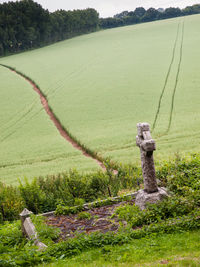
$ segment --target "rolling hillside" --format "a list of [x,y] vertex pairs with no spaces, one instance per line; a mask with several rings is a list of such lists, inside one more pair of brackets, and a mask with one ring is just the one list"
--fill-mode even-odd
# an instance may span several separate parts
[[98,169],[98,165],[90,159],[82,155],[82,153],[74,148],[59,135],[57,130],[45,112],[42,108],[39,97],[37,95],[33,90],[30,84],[13,72],[2,67],[0,67],[0,89],[0,99],[1,103],[0,116],[1,120],[0,129],[1,134],[0,137],[0,181],[7,183],[16,183],[17,178],[21,178],[26,177],[30,178],[42,175],[53,174],[69,170],[71,168],[76,168],[83,171]]
[[[165,159],[177,153],[194,152],[200,150],[200,111],[199,107],[200,99],[199,87],[200,81],[199,69],[200,65],[199,47],[200,43],[200,15],[184,17],[102,31],[78,37],[43,48],[20,54],[7,57],[0,59],[0,63],[13,67],[27,75],[36,82],[47,97],[50,106],[65,128],[84,145],[104,156],[123,163],[135,162],[139,161],[139,151],[135,144],[136,123],[145,121],[150,123],[153,130],[152,136],[156,140],[157,146],[156,159]],[[7,109],[10,113],[6,116],[1,115],[1,126],[8,122],[13,128],[19,128],[15,134],[19,139],[10,136],[0,146],[2,160],[0,165],[8,167],[0,169],[0,177],[28,175],[35,175],[53,173],[72,167],[89,170],[98,168],[97,164],[91,160],[83,157],[80,152],[77,152],[60,137],[58,132],[43,110],[37,115],[34,115],[42,108],[38,97],[27,82],[1,67],[1,88],[8,88],[12,91],[4,90],[5,98],[0,97],[3,115]],[[26,168],[21,163],[30,159],[34,162],[40,156],[48,161],[40,171],[37,165],[29,166],[31,172],[25,172]],[[34,102],[33,119],[28,119],[28,123],[15,124],[24,113],[24,104],[27,110]],[[14,100],[19,94],[19,89],[24,90],[27,95],[26,97],[22,91],[19,106]],[[1,140],[10,133],[6,126],[3,133],[1,130]],[[8,159],[4,158],[6,153],[11,154]],[[8,110],[8,103],[14,106]]]

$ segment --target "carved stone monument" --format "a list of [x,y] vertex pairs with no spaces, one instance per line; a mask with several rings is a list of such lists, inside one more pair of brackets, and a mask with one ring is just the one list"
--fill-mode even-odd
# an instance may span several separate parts
[[155,170],[153,155],[153,151],[157,150],[156,149],[156,145],[155,142],[152,138],[150,132],[150,127],[148,123],[139,123],[137,124],[138,136],[136,136],[136,143],[137,145],[140,149],[141,155],[141,160],[142,170],[144,182],[144,190],[139,190],[137,195],[136,198],[135,204],[141,208],[141,209],[145,209],[146,203],[155,203],[162,200],[162,199],[167,197],[168,195],[165,189],[163,188],[159,188],[157,184]]

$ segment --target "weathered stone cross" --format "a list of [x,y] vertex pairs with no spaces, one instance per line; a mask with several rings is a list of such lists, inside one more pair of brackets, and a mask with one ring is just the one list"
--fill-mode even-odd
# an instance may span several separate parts
[[155,142],[152,138],[150,132],[150,127],[148,123],[139,123],[137,124],[138,136],[136,136],[136,143],[139,148],[140,148],[141,154],[141,162],[143,175],[144,181],[144,191],[150,194],[151,193],[158,192],[158,188],[156,178],[154,162],[153,155],[153,151],[156,150],[156,146]]
[[150,132],[150,127],[148,123],[138,123],[137,126],[138,131],[138,135],[136,138],[136,143],[139,148],[140,148],[141,154],[142,169],[144,181],[144,190],[140,189],[137,193],[135,201],[135,205],[138,206],[142,210],[146,208],[146,204],[149,203],[156,203],[159,201],[161,201],[169,196],[165,188],[161,187],[158,187],[156,179],[155,169],[153,157],[153,151],[157,149],[156,148],[155,142],[152,138]]

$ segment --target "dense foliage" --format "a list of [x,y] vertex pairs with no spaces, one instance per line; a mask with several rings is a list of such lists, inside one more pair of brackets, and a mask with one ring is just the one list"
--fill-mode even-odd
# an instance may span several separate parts
[[78,35],[94,31],[97,29],[99,19],[98,14],[94,9],[90,9],[69,11],[59,10],[55,12],[51,13],[47,10],[43,9],[41,5],[31,0],[24,0],[0,4],[0,55],[4,55],[8,53],[13,53],[37,47],[66,39]]
[[150,8],[146,10],[142,7],[139,7],[134,10],[136,11],[124,11],[118,14],[113,17],[105,18],[101,18],[100,21],[100,27],[103,28],[110,28],[117,27],[134,24],[153,21],[171,18],[190,15],[195,14],[199,14],[200,12],[200,5],[198,4],[191,6],[187,6],[187,7],[181,10],[180,8],[175,8],[171,7],[164,10],[165,9],[160,9]]
[[[113,174],[109,167],[105,173],[101,172],[83,175],[75,171],[47,177],[48,178],[41,177],[30,182],[26,180],[20,183],[19,187],[8,186],[1,184],[0,191],[0,220],[3,221],[17,219],[19,214],[25,207],[35,213],[39,213],[51,211],[57,208],[57,212],[66,214],[75,212],[77,211],[70,207],[79,205],[81,208],[84,203],[117,195],[120,189],[132,189],[137,190],[142,183],[141,170],[133,166],[119,166],[117,175]],[[132,226],[137,226],[141,223],[147,223],[152,222],[151,218],[153,217],[155,222],[164,219],[179,216],[190,213],[200,206],[200,184],[199,180],[200,174],[200,155],[194,154],[188,159],[177,158],[172,162],[166,162],[157,168],[157,177],[160,181],[160,186],[166,186],[173,195],[170,199],[158,205],[150,206],[147,214],[140,213],[135,207],[127,207],[124,212],[123,209],[119,212],[121,216],[127,216],[122,214],[128,213],[129,219],[132,214],[137,214],[136,209],[138,212],[137,218],[130,219]],[[110,198],[109,200],[96,202],[96,207],[100,205],[112,202]]]
[[177,158],[173,164],[165,163],[160,169],[157,173],[157,177],[159,177],[161,185],[167,187],[170,193],[170,198],[166,199],[160,203],[154,204],[149,204],[146,209],[141,211],[139,208],[134,205],[120,206],[115,212],[114,216],[118,216],[119,220],[126,221],[132,228],[144,225],[148,225],[152,223],[156,223],[160,222],[169,218],[180,218],[185,215],[190,214],[195,216],[200,210],[200,172],[198,167],[200,163],[199,158],[195,153],[191,160],[187,161]]
[[117,195],[120,189],[137,188],[138,184],[142,182],[141,178],[136,178],[140,173],[139,168],[128,166],[120,167],[119,170],[118,175],[114,175],[108,167],[107,172],[98,172],[90,174],[81,174],[74,170],[67,173],[64,173],[52,176],[37,178],[30,182],[26,178],[23,182],[21,181],[19,187],[7,186],[1,183],[0,186],[0,222],[10,220],[10,221],[18,218],[19,214],[25,207],[37,214],[55,210],[58,205],[70,207],[71,206],[81,205],[87,202],[93,201],[97,199],[105,199],[105,198]]
[[95,9],[90,8],[83,10],[76,10],[72,11],[58,10],[52,13],[47,10],[43,9],[41,5],[31,0],[20,0],[22,1],[11,2],[0,4],[0,56],[27,50],[49,44],[66,39],[82,34],[95,31],[100,28],[104,29],[145,22],[153,21],[163,19],[200,13],[200,5],[189,6],[183,9],[176,8],[158,9],[150,8],[147,10],[141,7],[135,9],[135,11],[128,12],[128,10],[109,18],[99,18],[99,15]]

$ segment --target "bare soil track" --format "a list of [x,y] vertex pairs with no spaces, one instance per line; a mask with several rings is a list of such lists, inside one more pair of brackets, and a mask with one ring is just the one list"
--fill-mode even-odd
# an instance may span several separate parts
[[54,124],[58,130],[61,136],[67,141],[75,148],[83,153],[84,156],[91,158],[96,161],[99,166],[104,170],[106,170],[106,169],[103,163],[99,160],[93,156],[88,153],[87,152],[84,148],[85,147],[80,146],[69,134],[63,127],[59,120],[56,117],[54,113],[50,107],[48,103],[47,97],[46,97],[40,89],[31,79],[14,69],[14,68],[0,64],[1,66],[6,68],[12,71],[16,74],[20,76],[30,83],[33,88],[38,94],[40,97],[41,103],[44,108],[46,112],[49,116],[51,120]]

